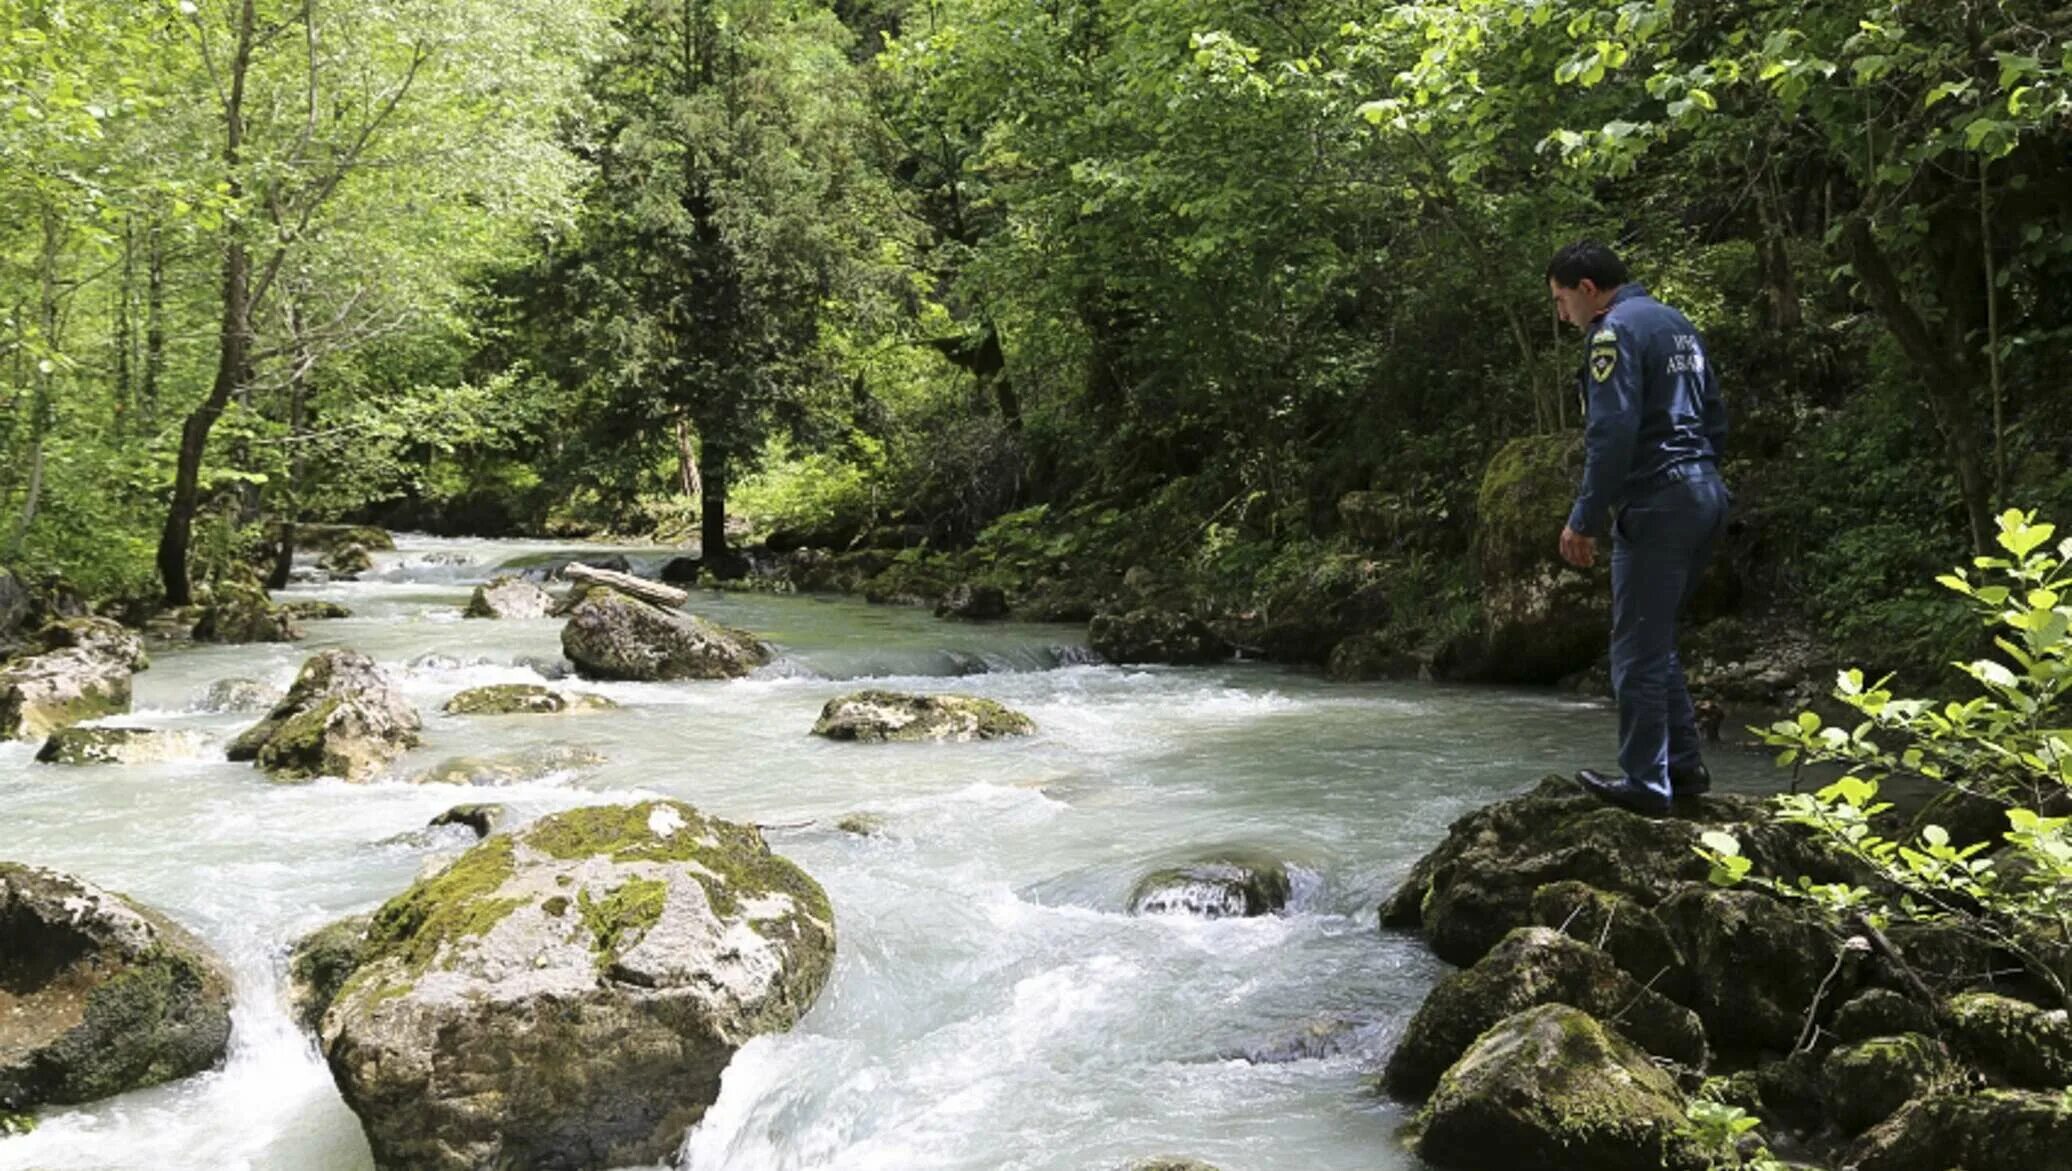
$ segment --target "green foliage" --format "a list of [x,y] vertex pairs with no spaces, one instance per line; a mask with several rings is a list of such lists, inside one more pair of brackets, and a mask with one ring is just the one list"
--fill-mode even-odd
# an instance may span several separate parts
[[[1998,518],[2000,556],[1977,557],[1973,565],[1937,580],[1968,599],[1993,636],[1998,655],[1958,664],[1979,690],[1971,699],[1942,701],[1896,697],[1883,679],[1869,684],[1858,669],[1841,673],[1834,696],[1863,718],[1852,727],[1827,724],[1812,711],[1773,725],[1764,738],[1780,749],[1779,764],[1840,764],[1848,774],[1817,792],[1779,797],[1779,816],[1805,826],[1872,869],[1886,889],[1802,883],[1799,890],[1839,910],[1867,910],[1877,918],[1952,922],[2016,956],[2030,974],[2072,1005],[2072,943],[2064,916],[2072,901],[2072,817],[2050,815],[2072,799],[2072,729],[2065,728],[2062,702],[2072,683],[2072,608],[2065,596],[2072,579],[2072,539],[2053,545],[2054,527],[2011,510]],[[1911,841],[1886,837],[1878,824],[1892,805],[1879,799],[1882,784],[1896,777],[1923,781],[2004,806],[2008,829],[1998,841],[1958,842],[1940,825],[1923,826]],[[1713,832],[1698,851],[1714,864],[1714,881],[1735,881],[1750,870],[1731,837]]]

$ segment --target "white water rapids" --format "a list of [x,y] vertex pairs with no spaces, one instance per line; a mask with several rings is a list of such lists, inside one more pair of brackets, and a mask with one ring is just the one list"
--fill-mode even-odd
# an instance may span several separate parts
[[[1090,664],[1076,627],[947,624],[919,611],[801,598],[694,593],[689,609],[771,640],[781,659],[751,679],[723,683],[555,684],[610,695],[623,709],[586,715],[473,718],[438,713],[454,692],[484,683],[541,681],[519,658],[559,659],[559,621],[462,621],[459,607],[498,564],[556,545],[409,538],[362,581],[290,590],[352,607],[354,618],[310,623],[302,644],[169,649],[136,679],[135,715],[102,722],[190,728],[210,738],[210,758],[132,767],[37,765],[33,743],[0,745],[0,858],[64,869],[160,909],[210,942],[237,979],[232,1052],[220,1071],[78,1108],[46,1109],[32,1135],[0,1139],[0,1170],[368,1171],[372,1158],[313,1044],[287,1017],[284,969],[290,944],[319,925],[377,905],[473,841],[463,829],[422,830],[432,816],[461,801],[501,801],[516,822],[577,805],[668,795],[734,821],[816,826],[768,831],[770,843],[821,881],[836,907],[839,951],[833,979],[794,1031],[754,1041],[734,1058],[718,1102],[687,1138],[675,1166],[693,1171],[1103,1171],[1152,1154],[1192,1155],[1228,1171],[1394,1171],[1419,1167],[1394,1138],[1409,1113],[1365,1084],[1443,967],[1412,938],[1377,933],[1374,908],[1455,816],[1555,772],[1611,760],[1615,727],[1608,707],[1566,695],[1410,685],[1339,685],[1265,665],[1146,670]],[[426,718],[425,742],[398,767],[407,774],[449,758],[555,743],[595,747],[609,763],[534,783],[492,788],[325,782],[285,786],[221,757],[221,746],[256,718],[195,710],[213,680],[244,675],[284,688],[310,652],[342,645],[364,650],[396,675]],[[1034,737],[970,745],[851,745],[807,735],[825,701],[862,685],[986,695],[1032,716]],[[1206,921],[1125,914],[1130,887],[1147,871],[1232,847],[1269,851],[1298,868],[1291,911],[1263,919]],[[1308,1060],[1252,1063],[1242,1057],[1323,1019],[1357,1022],[1347,1051]],[[1725,788],[1773,784],[1762,760],[1724,757],[1712,765]],[[831,827],[856,810],[880,815],[884,832],[864,838]]]

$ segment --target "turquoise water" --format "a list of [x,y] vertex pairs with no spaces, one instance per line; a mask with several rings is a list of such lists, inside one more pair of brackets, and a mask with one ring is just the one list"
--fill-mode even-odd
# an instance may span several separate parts
[[[675,1166],[694,1170],[1093,1171],[1154,1154],[1189,1154],[1229,1171],[1390,1171],[1418,1167],[1393,1137],[1408,1114],[1364,1085],[1442,968],[1413,939],[1376,933],[1374,907],[1457,815],[1556,772],[1610,761],[1615,722],[1607,706],[1565,695],[1393,684],[1339,685],[1265,665],[1145,670],[1093,664],[1079,627],[947,624],[919,611],[807,598],[696,594],[689,609],[768,638],[781,657],[756,677],[726,683],[564,684],[612,696],[620,711],[556,717],[481,719],[438,714],[452,693],[482,683],[540,681],[518,658],[559,659],[558,621],[463,622],[458,609],[498,563],[554,546],[406,538],[366,581],[290,590],[347,604],[356,617],[312,624],[296,646],[180,648],[159,654],[136,688],[136,722],[198,730],[219,746],[254,719],[193,710],[213,680],[247,675],[284,687],[313,650],[351,645],[393,670],[426,718],[425,742],[397,770],[549,743],[593,747],[606,763],[517,786],[459,789],[401,783],[274,785],[248,767],[205,758],[149,766],[69,768],[33,764],[34,745],[0,745],[0,858],[63,868],[160,908],[210,942],[235,971],[237,994],[232,1055],[221,1071],[76,1109],[47,1111],[33,1136],[0,1140],[0,1169],[370,1169],[368,1150],[312,1044],[287,1019],[283,970],[293,940],[338,916],[370,909],[473,840],[461,830],[422,831],[427,819],[459,801],[499,800],[520,820],[583,804],[666,794],[723,817],[769,825],[770,844],[817,876],[834,900],[840,943],[835,974],[812,1013],[791,1034],[755,1040],[734,1059],[718,1103],[688,1136]],[[866,685],[981,694],[1028,713],[1039,732],[1023,740],[967,745],[837,745],[807,735],[822,703]],[[1295,906],[1279,917],[1211,922],[1127,916],[1127,893],[1146,871],[1228,847],[1268,850],[1297,868]],[[1235,1057],[1322,1018],[1353,1023],[1349,1050],[1323,1059],[1257,1065]],[[1713,762],[1724,789],[1772,785],[1767,761],[1738,756]],[[842,813],[881,816],[883,833],[861,838],[831,828]]]

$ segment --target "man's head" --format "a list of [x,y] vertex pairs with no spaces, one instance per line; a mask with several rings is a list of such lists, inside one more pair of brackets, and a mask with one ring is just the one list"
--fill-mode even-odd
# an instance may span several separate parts
[[1578,327],[1586,327],[1602,313],[1619,287],[1631,279],[1623,261],[1606,245],[1593,241],[1579,241],[1562,247],[1549,262],[1546,275],[1560,318]]

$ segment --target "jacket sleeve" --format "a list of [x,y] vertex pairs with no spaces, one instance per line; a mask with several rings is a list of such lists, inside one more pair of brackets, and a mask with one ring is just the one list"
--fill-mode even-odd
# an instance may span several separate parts
[[1631,329],[1604,321],[1593,328],[1586,359],[1587,392],[1586,463],[1579,494],[1569,517],[1568,527],[1580,535],[1599,538],[1608,534],[1610,508],[1615,503],[1630,472],[1641,418],[1644,345]]
[[1702,423],[1716,463],[1724,460],[1729,427],[1727,411],[1719,385],[1716,370],[1708,353],[1704,368],[1702,414]]

